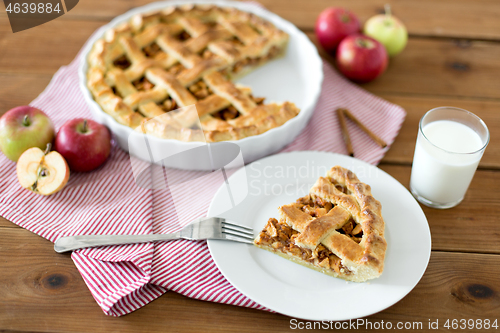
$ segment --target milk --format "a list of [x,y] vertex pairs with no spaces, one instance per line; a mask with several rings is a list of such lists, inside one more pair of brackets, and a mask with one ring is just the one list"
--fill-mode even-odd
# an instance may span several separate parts
[[485,144],[481,138],[473,129],[459,122],[448,120],[438,120],[429,123],[424,126],[418,137],[414,156],[410,186],[413,192],[419,196],[438,205],[446,205],[453,206],[462,200],[473,177],[482,155],[481,149]]

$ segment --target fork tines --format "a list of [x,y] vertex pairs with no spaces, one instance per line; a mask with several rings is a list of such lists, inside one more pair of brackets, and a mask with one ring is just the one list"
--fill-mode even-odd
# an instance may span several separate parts
[[253,244],[253,238],[254,240],[253,232],[252,228],[230,222],[224,221],[222,223],[222,233],[226,239],[228,239],[249,244]]

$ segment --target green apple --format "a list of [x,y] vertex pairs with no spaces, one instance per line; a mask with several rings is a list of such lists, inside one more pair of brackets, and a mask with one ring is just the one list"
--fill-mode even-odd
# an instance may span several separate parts
[[11,160],[16,162],[24,151],[33,147],[37,147],[44,150],[48,143],[52,143],[55,137],[54,125],[48,116],[40,110],[30,106],[20,106],[7,111],[0,119],[0,150]]
[[371,17],[365,24],[364,29],[364,34],[376,39],[384,45],[390,57],[394,56],[400,53],[405,47],[407,43],[408,37],[407,29],[401,21],[395,17],[391,15],[390,8],[387,4],[386,7],[386,13]]

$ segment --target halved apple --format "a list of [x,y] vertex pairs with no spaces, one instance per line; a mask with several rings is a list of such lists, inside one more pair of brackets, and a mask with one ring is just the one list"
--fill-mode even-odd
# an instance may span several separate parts
[[18,179],[22,187],[30,190],[36,193],[44,195],[49,195],[57,192],[63,188],[68,182],[70,173],[69,167],[62,155],[55,151],[50,152],[50,145],[45,152],[37,147],[31,148],[25,151],[19,158],[16,168]]

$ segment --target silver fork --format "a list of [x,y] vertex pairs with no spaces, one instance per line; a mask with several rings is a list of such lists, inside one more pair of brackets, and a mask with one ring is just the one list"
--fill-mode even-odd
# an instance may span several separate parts
[[195,220],[176,233],[168,234],[125,235],[86,235],[61,237],[57,239],[54,245],[54,251],[61,253],[81,248],[136,243],[141,243],[157,241],[163,241],[179,239],[196,240],[208,239],[225,240],[229,240],[249,244],[253,244],[253,229],[233,222],[228,222],[225,218],[217,217],[203,217]]

